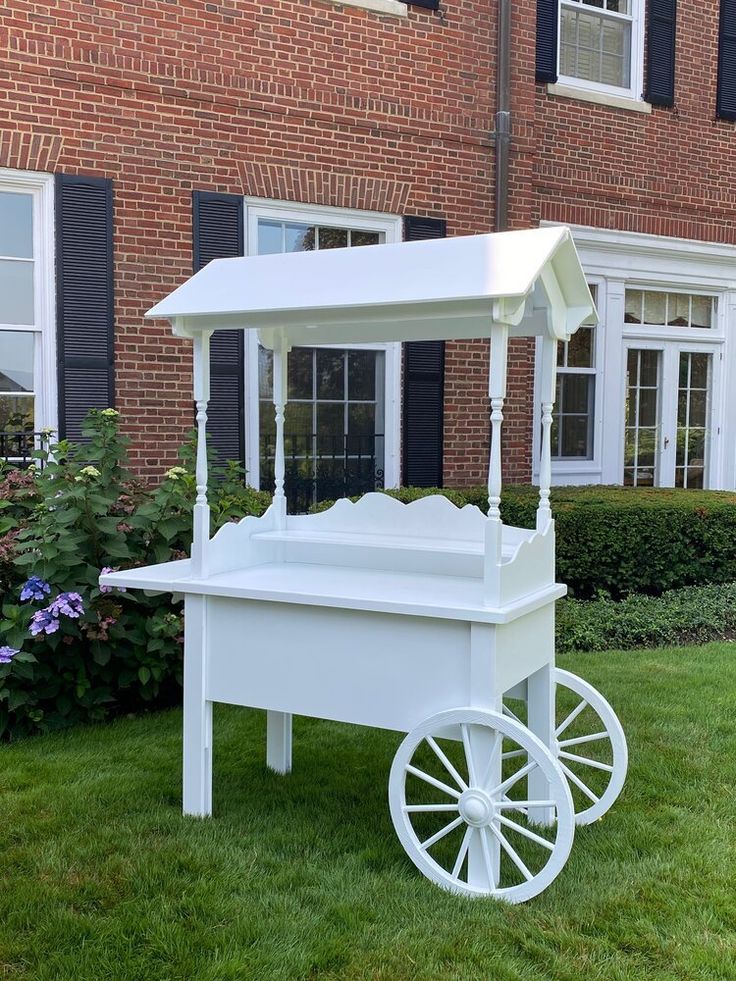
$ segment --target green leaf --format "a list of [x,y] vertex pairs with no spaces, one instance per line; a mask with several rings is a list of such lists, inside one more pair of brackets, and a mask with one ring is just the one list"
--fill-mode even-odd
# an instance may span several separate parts
[[142,684],[146,685],[150,679],[151,675],[149,668],[145,666],[141,666],[138,670],[138,677]]

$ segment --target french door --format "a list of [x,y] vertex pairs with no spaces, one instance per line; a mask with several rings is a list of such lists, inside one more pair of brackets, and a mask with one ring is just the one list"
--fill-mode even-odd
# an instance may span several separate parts
[[653,486],[695,488],[708,488],[709,478],[713,394],[716,352],[704,345],[668,342],[654,343],[633,341],[625,346],[625,362],[623,484],[631,486]]

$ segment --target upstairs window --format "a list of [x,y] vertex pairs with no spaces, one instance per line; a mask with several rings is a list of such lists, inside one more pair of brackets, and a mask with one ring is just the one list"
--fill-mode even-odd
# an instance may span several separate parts
[[643,7],[642,0],[560,0],[559,71],[561,81],[588,89],[640,98],[642,85],[642,29]]

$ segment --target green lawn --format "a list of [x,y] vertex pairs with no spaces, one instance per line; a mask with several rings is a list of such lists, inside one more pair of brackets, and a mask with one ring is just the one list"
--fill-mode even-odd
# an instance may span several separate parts
[[420,876],[395,839],[386,804],[387,775],[399,735],[301,719],[295,725],[295,773],[283,779],[264,770],[264,716],[221,706],[216,710],[215,818],[207,822],[180,817],[180,712],[173,712],[63,733],[0,749],[0,977],[63,981],[206,979],[473,979],[495,981],[736,978],[736,645],[715,644],[701,648],[569,656],[559,662],[597,685],[613,702],[628,734],[631,762],[627,788],[605,821],[578,831],[570,860],[553,886],[524,907],[465,900],[443,893]]

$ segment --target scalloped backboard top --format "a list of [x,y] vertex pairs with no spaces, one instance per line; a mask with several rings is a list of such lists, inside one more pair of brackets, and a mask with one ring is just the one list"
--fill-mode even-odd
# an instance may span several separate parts
[[406,504],[386,494],[380,493],[368,493],[355,503],[343,498],[327,510],[316,514],[287,516],[287,529],[304,532],[308,531],[365,535],[409,537],[476,542],[484,541],[486,517],[476,505],[469,505],[459,508],[443,495],[430,495]]

